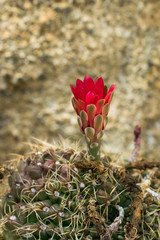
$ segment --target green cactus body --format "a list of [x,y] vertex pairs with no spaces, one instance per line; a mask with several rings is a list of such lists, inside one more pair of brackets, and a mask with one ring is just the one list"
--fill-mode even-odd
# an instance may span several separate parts
[[[121,174],[114,171],[110,163],[109,158],[105,157],[99,161],[94,162],[88,158],[86,153],[77,154],[72,150],[65,151],[49,149],[45,151],[33,154],[28,157],[21,160],[18,167],[18,171],[13,173],[9,178],[9,183],[11,190],[9,194],[3,199],[4,203],[4,211],[3,215],[4,227],[4,235],[8,240],[17,239],[31,240],[38,239],[44,240],[53,239],[62,239],[67,240],[88,239],[101,240],[114,239],[125,239],[125,227],[127,223],[132,221],[133,215],[132,203],[134,202],[134,197],[141,194],[141,190],[132,182],[133,187],[132,191],[126,184],[125,180]],[[111,230],[116,222],[119,217],[118,234],[112,233]],[[149,224],[153,219],[152,214],[148,214],[145,221]],[[152,211],[153,206],[146,210],[147,212]],[[137,228],[141,232],[141,225]],[[118,216],[121,209],[121,217]],[[155,225],[158,221],[155,218]]]

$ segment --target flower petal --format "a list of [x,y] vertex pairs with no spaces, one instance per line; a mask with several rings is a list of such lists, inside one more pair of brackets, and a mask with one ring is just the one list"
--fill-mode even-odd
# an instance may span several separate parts
[[106,99],[101,99],[99,100],[98,101],[96,105],[97,109],[96,115],[97,114],[102,113],[102,107],[104,106],[105,100]]
[[80,110],[85,110],[86,106],[85,102],[84,101],[79,99],[78,101],[79,107],[82,109]]
[[108,90],[108,89],[106,85],[104,85],[103,97],[104,99],[107,94]]
[[71,90],[74,95],[75,98],[77,98],[77,94],[76,87],[75,85],[70,85]]
[[82,99],[80,100],[84,100],[85,97],[84,84],[80,79],[77,79],[76,84],[76,88],[77,98]]
[[110,103],[112,99],[113,92],[115,88],[115,85],[111,85],[111,86],[108,92],[105,97],[105,103]]
[[99,99],[102,99],[103,98],[104,86],[104,82],[102,77],[98,78],[98,79],[95,83],[95,90],[94,91],[95,95],[98,95]]
[[95,103],[95,94],[93,92],[89,91],[87,94],[85,99],[86,105],[93,104]]
[[107,103],[111,104],[109,103],[111,102],[113,93],[109,92],[111,93],[108,92],[105,98],[105,104]]
[[114,90],[116,86],[115,85],[111,85],[110,89],[109,89],[108,93],[112,93]]
[[94,81],[93,80],[90,76],[86,76],[84,79],[84,83],[85,93],[86,95],[89,91],[93,92],[95,87]]

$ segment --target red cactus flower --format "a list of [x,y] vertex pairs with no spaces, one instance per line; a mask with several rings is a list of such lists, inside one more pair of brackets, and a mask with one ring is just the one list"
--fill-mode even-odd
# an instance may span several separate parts
[[104,83],[103,78],[101,77],[96,80],[93,80],[90,76],[86,76],[82,82],[79,78],[78,80],[77,78],[76,85],[77,86],[71,85],[71,89],[74,96],[72,100],[73,106],[78,116],[78,122],[83,133],[89,138],[91,142],[95,142],[97,138],[98,133],[100,133],[104,128],[105,124],[105,120],[108,114],[109,108],[110,103],[112,98],[113,92],[115,88],[115,85],[112,85],[108,91],[107,86],[104,85]]

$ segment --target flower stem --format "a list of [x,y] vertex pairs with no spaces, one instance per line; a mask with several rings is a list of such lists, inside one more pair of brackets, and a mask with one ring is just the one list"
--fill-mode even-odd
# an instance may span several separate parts
[[92,156],[96,162],[97,161],[100,160],[100,143],[98,142],[91,143],[87,142],[88,152],[88,154]]

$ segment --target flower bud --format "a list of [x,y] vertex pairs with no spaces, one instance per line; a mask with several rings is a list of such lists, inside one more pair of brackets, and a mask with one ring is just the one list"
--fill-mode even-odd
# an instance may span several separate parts
[[[108,91],[108,87],[104,85],[103,78],[98,78],[97,80],[93,80],[90,76],[86,76],[82,82],[79,78],[78,80],[77,78],[76,85],[77,86],[71,85],[71,89],[74,96],[72,99],[72,103],[75,110],[78,116],[78,123],[82,132],[86,135],[87,142],[97,141],[101,138],[103,134],[98,135],[104,128],[106,124],[106,120],[109,110],[109,106],[111,102],[114,89],[115,89],[115,85],[112,85]],[[95,131],[94,137],[93,138],[93,134],[89,128],[93,128]]]

